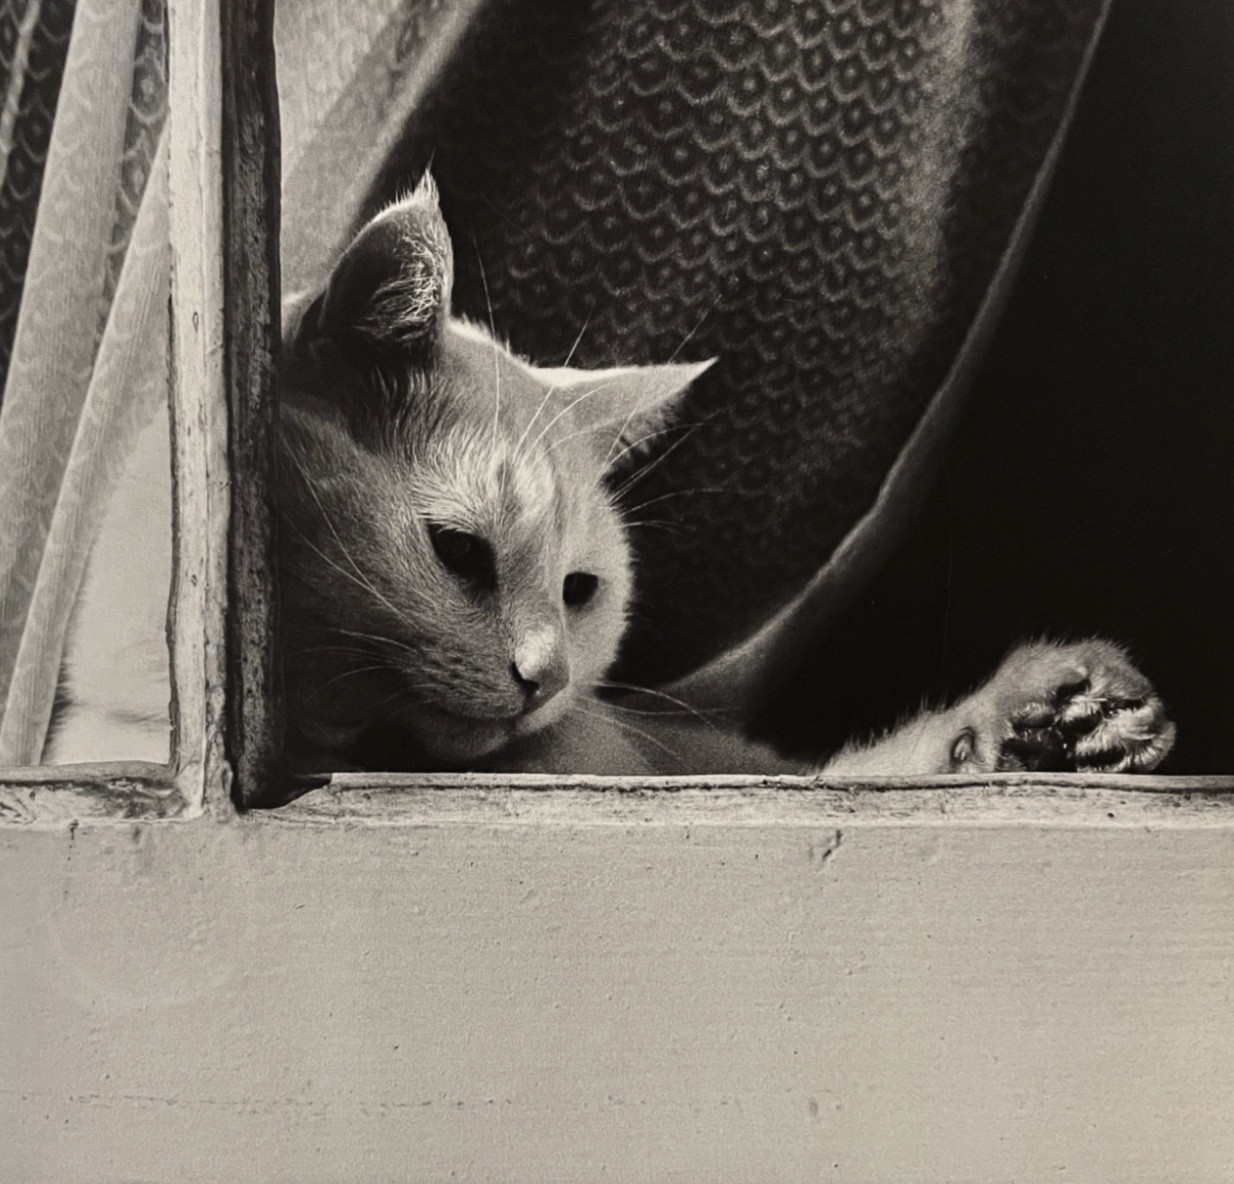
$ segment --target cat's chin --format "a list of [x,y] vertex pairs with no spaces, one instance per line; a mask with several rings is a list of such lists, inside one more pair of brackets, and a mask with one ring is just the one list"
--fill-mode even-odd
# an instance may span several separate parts
[[432,756],[453,764],[470,764],[494,755],[513,742],[535,734],[557,721],[568,709],[568,695],[559,695],[536,711],[507,718],[477,717],[433,707],[421,706],[417,712],[414,726],[419,741]]

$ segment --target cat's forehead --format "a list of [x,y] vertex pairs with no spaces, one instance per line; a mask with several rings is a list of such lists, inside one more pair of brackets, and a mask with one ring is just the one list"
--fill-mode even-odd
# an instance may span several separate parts
[[423,515],[470,531],[485,532],[494,529],[519,529],[533,535],[566,529],[572,518],[570,501],[564,495],[563,478],[547,449],[528,447],[528,441],[512,438],[489,423],[466,416],[439,430],[418,457],[414,479],[417,502]]
[[429,413],[409,421],[416,512],[457,528],[539,549],[587,535],[611,510],[601,486],[602,465],[586,429],[580,430],[570,417],[571,402],[550,379],[498,345],[486,332],[456,321],[443,336],[441,359],[425,406]]

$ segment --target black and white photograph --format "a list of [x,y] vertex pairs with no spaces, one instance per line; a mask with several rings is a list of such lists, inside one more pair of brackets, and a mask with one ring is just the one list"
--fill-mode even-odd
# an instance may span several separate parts
[[1234,9],[1216,0],[0,0],[0,1033],[0,1178],[22,1184],[363,1184],[370,1181],[1149,1182],[1229,1180],[1234,1161]]

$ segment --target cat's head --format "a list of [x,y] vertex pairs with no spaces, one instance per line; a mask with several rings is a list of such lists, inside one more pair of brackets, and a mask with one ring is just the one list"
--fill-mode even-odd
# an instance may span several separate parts
[[622,636],[632,582],[625,532],[605,486],[605,473],[626,447],[662,426],[682,392],[709,363],[589,371],[538,368],[519,359],[481,330],[450,318],[452,247],[429,180],[409,197],[382,212],[358,233],[321,292],[299,303],[286,326],[282,389],[279,501],[286,667],[292,716],[327,749],[346,746],[376,723],[406,737],[409,761],[466,766],[558,720],[590,691],[611,664]]

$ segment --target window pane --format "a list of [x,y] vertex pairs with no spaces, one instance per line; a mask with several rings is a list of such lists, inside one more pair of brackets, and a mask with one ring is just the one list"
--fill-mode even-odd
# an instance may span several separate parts
[[0,764],[105,760],[167,761],[170,735],[166,614],[171,565],[170,460],[167,440],[169,243],[164,123],[167,109],[166,22],[162,0],[78,0],[77,5],[29,2],[6,5],[0,81],[6,91],[1,137],[6,266],[0,281],[0,360],[4,377],[0,438]]

